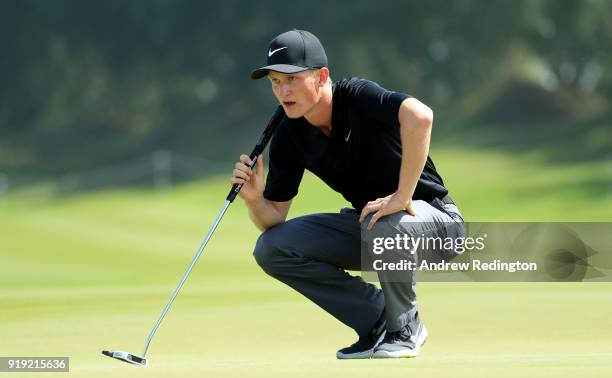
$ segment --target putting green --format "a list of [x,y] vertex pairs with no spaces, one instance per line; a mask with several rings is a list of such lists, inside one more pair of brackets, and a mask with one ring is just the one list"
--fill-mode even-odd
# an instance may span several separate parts
[[[431,334],[417,359],[336,361],[334,351],[355,341],[355,334],[295,292],[265,275],[256,265],[250,253],[259,232],[250,224],[244,206],[239,201],[232,206],[157,334],[148,353],[149,368],[134,367],[101,355],[101,349],[124,350],[139,355],[148,333],[220,207],[229,187],[226,178],[184,185],[160,193],[141,190],[114,190],[60,199],[18,193],[0,200],[0,356],[70,356],[71,377],[260,377],[407,376],[500,377],[593,377],[612,376],[612,342],[612,283],[532,283],[510,284],[472,283],[421,283],[418,288],[420,312]],[[601,171],[597,165],[546,169],[498,155],[456,151],[435,159],[468,220],[502,219],[609,220],[612,202],[584,185],[542,196],[542,187],[561,187],[566,179],[587,183]],[[290,216],[317,211],[336,211],[345,203],[308,174]],[[465,179],[460,167],[475,165],[498,176]],[[526,177],[524,183],[516,184],[514,177]]]
[[140,353],[144,339],[165,301],[168,287],[96,287],[0,290],[1,356],[70,356],[71,376],[79,377],[134,376],[160,377],[221,376],[225,377],[344,376],[368,377],[373,375],[400,376],[415,374],[422,376],[497,376],[501,377],[532,376],[610,376],[612,356],[610,314],[612,310],[611,284],[445,284],[423,283],[419,288],[421,313],[430,331],[430,338],[417,359],[344,361],[335,361],[335,349],[354,341],[354,333],[298,295],[262,275],[254,274],[245,282],[230,275],[224,280],[201,280],[196,284],[191,283],[177,300],[153,342],[148,355],[151,365],[147,368],[128,365],[101,355],[101,349],[110,348]]

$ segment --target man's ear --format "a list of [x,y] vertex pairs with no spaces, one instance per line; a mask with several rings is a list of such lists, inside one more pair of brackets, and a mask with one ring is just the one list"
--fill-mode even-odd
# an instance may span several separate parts
[[319,82],[319,86],[322,86],[326,84],[330,73],[328,68],[327,67],[323,67],[318,70]]

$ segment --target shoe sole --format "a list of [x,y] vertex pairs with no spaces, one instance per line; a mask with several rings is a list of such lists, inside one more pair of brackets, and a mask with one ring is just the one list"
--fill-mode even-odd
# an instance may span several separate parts
[[416,357],[419,353],[421,348],[425,343],[428,337],[428,329],[424,326],[417,340],[416,344],[415,349],[408,349],[397,351],[390,351],[380,350],[373,353],[372,358],[412,358]]
[[345,354],[338,351],[336,355],[337,359],[345,360],[348,359],[368,359],[372,357],[374,349],[381,343],[384,338],[385,334],[386,336],[386,331],[381,334],[381,335],[377,341],[372,349],[366,351],[355,353],[349,354]]
[[337,359],[341,360],[356,359],[368,359],[372,357],[374,349],[370,349],[372,350],[356,353],[350,354],[346,354],[338,352],[337,353],[336,355]]

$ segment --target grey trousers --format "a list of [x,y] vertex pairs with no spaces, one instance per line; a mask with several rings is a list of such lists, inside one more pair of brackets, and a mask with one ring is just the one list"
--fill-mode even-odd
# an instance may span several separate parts
[[[295,289],[343,323],[352,328],[361,336],[368,333],[385,310],[388,331],[396,331],[404,328],[417,310],[416,295],[416,272],[411,272],[404,282],[387,282],[380,278],[381,289],[357,276],[350,275],[346,270],[360,271],[361,267],[362,230],[366,234],[369,216],[363,224],[359,224],[359,213],[343,211],[339,213],[324,213],[301,216],[275,226],[262,233],[257,242],[253,253],[257,262],[266,273]],[[383,217],[373,226],[379,236],[381,232],[393,235],[399,232],[417,236],[422,234],[453,237],[460,236],[463,229],[463,219],[455,204],[445,204],[436,199],[431,204],[424,201],[412,201],[416,215],[412,216],[403,211]],[[452,252],[446,252],[446,260],[454,257]],[[447,227],[451,223],[462,227]]]

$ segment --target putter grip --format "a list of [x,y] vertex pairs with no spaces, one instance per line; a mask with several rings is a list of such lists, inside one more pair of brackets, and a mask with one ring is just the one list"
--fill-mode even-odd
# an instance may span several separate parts
[[[250,168],[253,169],[257,162],[258,157],[265,149],[276,129],[284,117],[285,113],[281,106],[278,106],[275,112],[269,122],[266,128],[260,137],[256,145],[249,156],[252,161]],[[233,184],[226,199],[228,201],[233,202],[237,195],[240,191],[243,185],[244,184]]]

